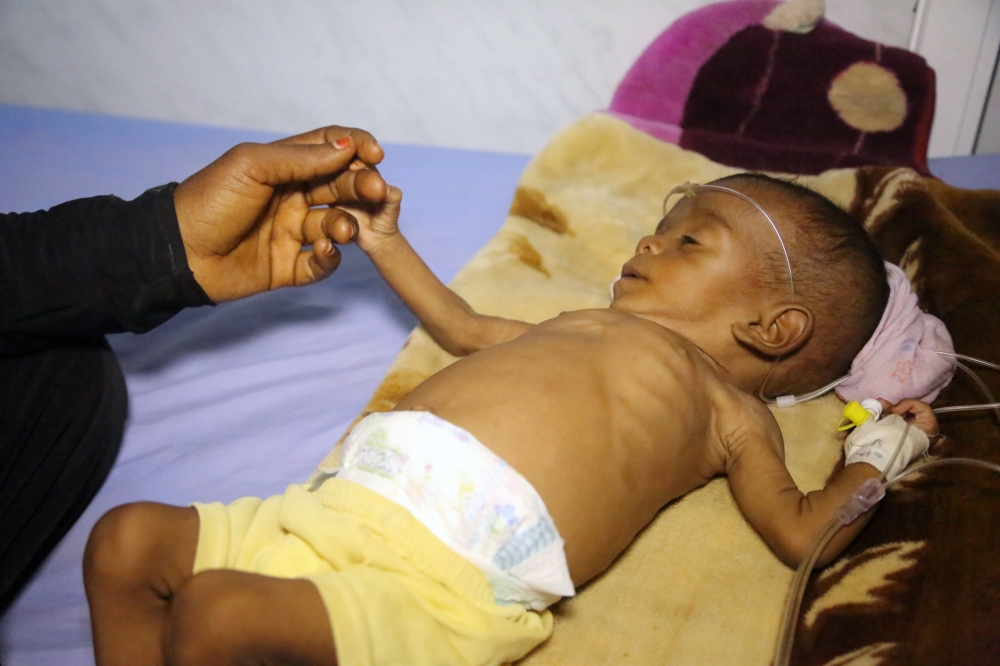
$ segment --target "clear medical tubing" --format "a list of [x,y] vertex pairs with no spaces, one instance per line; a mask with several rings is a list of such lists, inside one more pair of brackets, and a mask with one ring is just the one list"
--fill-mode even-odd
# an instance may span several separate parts
[[952,352],[941,351],[937,351],[938,354],[958,359],[977,364],[997,370],[1000,370],[1000,365],[973,357]]
[[[806,582],[821,552],[840,528],[847,523],[842,522],[839,514],[829,524],[817,540],[809,556],[802,561],[793,579],[787,599],[772,664],[774,666],[788,666],[790,658],[793,639]],[[948,458],[915,465],[884,485],[879,500],[884,494],[884,490],[911,474],[944,465],[964,465],[976,467],[1000,473],[1000,466],[986,461],[967,458]]]
[[841,527],[852,522],[859,515],[882,499],[885,495],[883,483],[887,472],[891,468],[897,457],[908,434],[911,425],[908,421],[885,469],[877,479],[872,479],[860,485],[852,494],[851,498],[840,507],[833,518],[816,540],[808,556],[801,561],[790,585],[774,655],[773,666],[788,666],[798,614],[801,605],[806,583],[821,552]]
[[[800,564],[790,585],[773,659],[772,666],[788,666],[796,625],[807,581],[822,551],[841,527],[849,524],[883,498],[887,489],[905,477],[922,470],[945,465],[967,465],[1000,473],[1000,465],[981,460],[966,458],[949,458],[917,464],[883,485],[885,472],[876,479],[870,479],[857,488],[849,501],[838,509],[835,516],[818,537],[810,553]],[[953,358],[956,365],[970,376],[987,398],[989,404],[950,406],[935,408],[934,413],[940,413],[993,409],[1000,420],[1000,403],[996,401],[988,387],[962,360],[1000,371],[1000,365],[958,353],[938,351],[939,354]],[[902,435],[885,469],[890,469],[900,451],[911,424],[907,423]]]
[[[772,367],[758,393],[759,397],[763,402],[781,407],[790,407],[800,402],[804,402],[824,395],[847,379],[849,375],[844,376],[815,391],[799,396],[791,395],[779,396],[773,399],[766,397],[763,393],[763,388],[777,364],[777,360]],[[1000,365],[970,356],[946,351],[935,351],[940,355],[952,358],[955,365],[963,370],[973,378],[988,397],[990,403],[996,402],[981,380],[966,366],[958,361],[962,360],[996,370],[1000,370]],[[963,407],[953,407],[941,408],[942,412],[965,411],[976,409],[995,409],[999,421],[1000,419],[1000,408],[996,404],[986,404]]]
[[[800,402],[805,402],[822,396],[835,388],[840,384],[847,380],[849,376],[845,375],[818,389],[803,395],[791,395],[779,396],[773,399],[764,396],[763,391],[764,385],[762,385],[759,394],[760,399],[767,404],[772,404],[781,407],[790,407]],[[777,364],[777,361],[768,373],[768,379],[771,372]]]
[[[935,408],[934,413],[940,413],[966,411],[981,409],[993,409],[999,422],[1000,420],[1000,404],[997,403],[990,390],[977,374],[968,367],[959,361],[955,359],[954,364],[964,371],[975,382],[986,397],[990,404],[976,405],[954,406]],[[991,368],[1000,369],[1000,367],[995,364],[975,358],[957,354],[945,353],[943,355],[959,358]]]
[[1000,402],[995,402],[995,403],[971,405],[948,406],[935,409],[935,413],[942,413],[968,411],[991,409],[995,410],[1000,409]]

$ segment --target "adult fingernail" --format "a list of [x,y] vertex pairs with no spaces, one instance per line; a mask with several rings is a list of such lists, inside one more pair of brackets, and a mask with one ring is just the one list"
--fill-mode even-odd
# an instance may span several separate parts
[[338,149],[343,149],[349,146],[351,142],[351,138],[348,136],[344,136],[346,137],[342,137],[334,142],[334,146]]
[[325,254],[329,255],[333,255],[336,251],[334,243],[331,239],[327,239],[328,241],[327,245],[324,251]]

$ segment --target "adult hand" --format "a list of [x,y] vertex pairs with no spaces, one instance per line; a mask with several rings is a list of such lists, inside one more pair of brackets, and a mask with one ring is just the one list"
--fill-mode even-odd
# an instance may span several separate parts
[[363,130],[330,126],[268,144],[242,143],[181,183],[174,192],[175,207],[190,269],[208,296],[218,303],[281,287],[305,285],[328,277],[340,263],[340,254],[333,242],[351,242],[357,231],[353,218],[330,205],[384,201],[388,187],[374,167],[385,154],[374,138]]

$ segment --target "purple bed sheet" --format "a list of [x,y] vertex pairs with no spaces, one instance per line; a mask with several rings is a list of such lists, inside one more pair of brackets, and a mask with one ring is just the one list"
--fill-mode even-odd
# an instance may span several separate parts
[[[367,401],[415,323],[359,250],[348,246],[340,269],[327,282],[305,288],[281,290],[236,303],[185,311],[149,334],[110,336],[121,361],[130,392],[130,415],[120,456],[104,488],[0,623],[0,662],[8,666],[85,666],[93,663],[89,622],[79,566],[89,529],[104,511],[124,502],[151,500],[183,505],[195,501],[230,501],[245,495],[265,496],[282,492],[287,484],[304,481]],[[174,124],[0,105],[0,211],[34,210],[79,197],[112,192],[128,199],[155,185],[184,178],[238,142],[271,140],[274,135],[250,131]],[[441,278],[447,281],[499,229],[528,156],[387,144],[383,174],[406,192],[401,224],[416,248]],[[931,161],[931,169],[956,186],[1000,188],[1000,155]]]

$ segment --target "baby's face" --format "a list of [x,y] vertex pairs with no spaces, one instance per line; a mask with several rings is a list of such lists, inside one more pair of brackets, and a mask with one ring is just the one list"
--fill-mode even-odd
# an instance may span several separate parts
[[[753,206],[733,195],[721,192],[703,191],[694,196],[681,199],[658,225],[654,235],[642,238],[633,257],[622,268],[621,279],[614,285],[614,297],[611,307],[653,320],[683,335],[704,349],[731,339],[730,326],[748,316],[756,299],[764,297],[766,291],[756,279],[764,251],[780,251],[780,245],[768,222]],[[766,210],[777,204],[754,191],[753,195]]]

